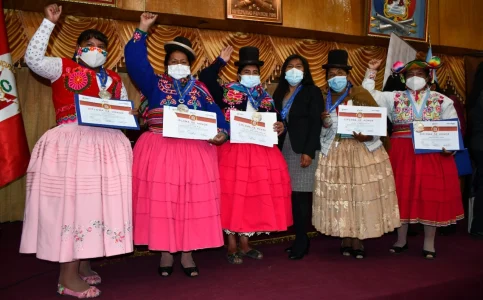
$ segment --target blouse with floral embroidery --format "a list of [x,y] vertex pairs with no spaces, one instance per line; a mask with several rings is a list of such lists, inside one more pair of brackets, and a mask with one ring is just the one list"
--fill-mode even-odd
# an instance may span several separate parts
[[[234,82],[226,84],[220,86],[217,80],[219,71],[227,64],[224,60],[218,57],[211,65],[203,70],[200,75],[200,80],[207,86],[215,101],[222,110],[227,122],[230,120],[230,110],[243,111],[276,112],[274,102],[272,98],[263,88],[261,84],[249,89],[243,86],[238,82]],[[254,105],[249,100],[247,93],[251,93]]]
[[411,90],[404,91],[384,92],[375,90],[375,71],[369,69],[362,84],[363,87],[370,92],[378,104],[382,107],[386,107],[388,111],[388,116],[393,124],[393,137],[410,137],[409,126],[412,122],[417,120],[426,121],[454,119],[458,119],[457,111],[454,107],[453,100],[437,92],[427,89],[417,93]]
[[[175,84],[176,79],[166,74],[156,75],[148,59],[146,41],[148,34],[138,29],[134,33],[133,37],[125,47],[125,54],[126,66],[129,74],[147,100],[147,103],[143,103],[144,110],[143,115],[147,117],[148,123],[151,131],[162,132],[162,110],[165,105],[172,106],[177,106],[180,102],[180,91],[177,90]],[[187,93],[184,103],[190,109],[207,111],[216,113],[218,130],[228,134],[228,126],[220,109],[215,103],[207,88],[202,82],[193,79],[194,83],[191,88]],[[186,78],[178,81],[179,85],[184,89],[190,79]]]

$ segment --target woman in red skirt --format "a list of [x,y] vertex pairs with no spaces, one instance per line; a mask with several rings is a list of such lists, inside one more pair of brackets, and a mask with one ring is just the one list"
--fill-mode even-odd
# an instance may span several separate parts
[[391,138],[391,149],[389,154],[395,177],[402,226],[398,230],[398,240],[389,251],[393,253],[400,253],[408,249],[407,232],[409,223],[420,223],[424,225],[425,236],[423,250],[423,256],[428,259],[436,258],[434,243],[436,228],[453,224],[462,219],[464,215],[457,169],[452,153],[442,149],[442,153],[415,154],[411,137],[410,124],[414,122],[453,119],[457,119],[457,113],[451,99],[437,92],[430,90],[429,85],[431,80],[430,71],[440,66],[440,59],[434,56],[429,63],[419,60],[415,60],[403,65],[400,61],[393,65],[393,71],[400,75],[406,85],[407,91],[381,92],[375,90],[375,77],[381,61],[375,60],[369,61],[369,69],[363,82],[363,87],[370,91],[379,105],[388,109],[388,115],[393,124],[393,132]]
[[[228,142],[218,150],[221,191],[221,212],[222,226],[229,239],[227,259],[231,264],[241,264],[244,256],[255,259],[262,259],[263,255],[260,251],[251,248],[248,243],[250,235],[279,231],[285,231],[292,223],[290,178],[287,165],[281,152],[276,146],[268,147],[251,144],[233,144]],[[273,100],[263,88],[260,82],[260,68],[264,63],[259,60],[259,49],[254,47],[244,47],[240,49],[240,60],[234,63],[238,68],[238,81],[221,86],[217,83],[218,73],[230,58],[232,47],[222,50],[221,56],[217,58],[211,66],[203,70],[199,80],[205,83],[216,102],[220,107],[225,115],[226,120],[229,121],[231,111],[262,112],[275,112]],[[285,130],[282,122],[274,123],[274,129],[280,134]],[[240,244],[238,250],[235,235],[240,235]]]

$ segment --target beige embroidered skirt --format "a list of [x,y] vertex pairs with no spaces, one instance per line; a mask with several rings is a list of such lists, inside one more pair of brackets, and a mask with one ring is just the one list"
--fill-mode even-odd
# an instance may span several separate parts
[[318,231],[326,235],[341,237],[347,237],[363,239],[380,237],[400,226],[400,219],[394,179],[390,161],[385,149],[381,147],[373,152],[369,152],[364,144],[352,139],[342,139],[337,148],[333,143],[327,157],[320,155],[315,177],[315,186],[313,204],[313,224]]

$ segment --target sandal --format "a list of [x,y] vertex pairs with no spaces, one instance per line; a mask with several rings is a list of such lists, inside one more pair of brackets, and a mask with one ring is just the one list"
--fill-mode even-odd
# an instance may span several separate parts
[[344,256],[351,256],[352,254],[352,247],[342,247],[341,245],[340,249],[340,253]]
[[[181,266],[183,271],[186,275],[187,276],[191,278],[199,276],[199,269],[196,267],[198,266],[185,268],[182,264]],[[193,273],[198,273],[195,275],[193,275]]]
[[65,296],[69,296],[74,297],[79,299],[94,298],[98,297],[101,295],[101,291],[95,287],[93,286],[90,287],[86,290],[82,292],[76,292],[69,289],[65,287],[59,283],[58,285],[57,292],[60,295]]
[[428,251],[424,250],[423,249],[422,254],[425,259],[432,260],[436,258],[436,252]]
[[88,276],[84,276],[80,274],[79,275],[81,279],[87,283],[92,286],[93,285],[97,285],[101,284],[101,278],[95,271],[94,273],[96,274]]
[[352,254],[354,258],[359,259],[364,259],[366,255],[365,250],[363,249],[352,249]]
[[170,276],[173,272],[173,266],[168,266],[164,267],[158,267],[158,274],[162,277],[166,277]]
[[397,254],[399,254],[407,250],[408,250],[408,244],[406,241],[406,244],[402,247],[395,246],[391,247],[389,251],[392,253]]
[[241,250],[238,251],[238,255],[243,257],[245,256],[253,259],[260,260],[263,258],[263,254],[259,251],[255,249],[250,249],[249,251],[245,253]]
[[243,259],[236,253],[230,253],[232,254],[227,254],[226,257],[229,263],[232,264],[238,265],[243,263]]

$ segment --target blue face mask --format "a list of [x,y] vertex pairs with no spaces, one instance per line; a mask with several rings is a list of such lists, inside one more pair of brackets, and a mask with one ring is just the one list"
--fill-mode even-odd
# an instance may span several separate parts
[[241,75],[241,78],[240,83],[244,86],[248,88],[252,88],[259,84],[260,84],[260,76],[258,75]]
[[285,73],[285,78],[291,86],[296,86],[302,81],[304,74],[303,72],[295,68],[293,68],[291,69]]
[[345,88],[346,88],[348,82],[347,81],[347,77],[345,76],[336,76],[328,80],[328,84],[331,89],[336,92],[340,92]]

